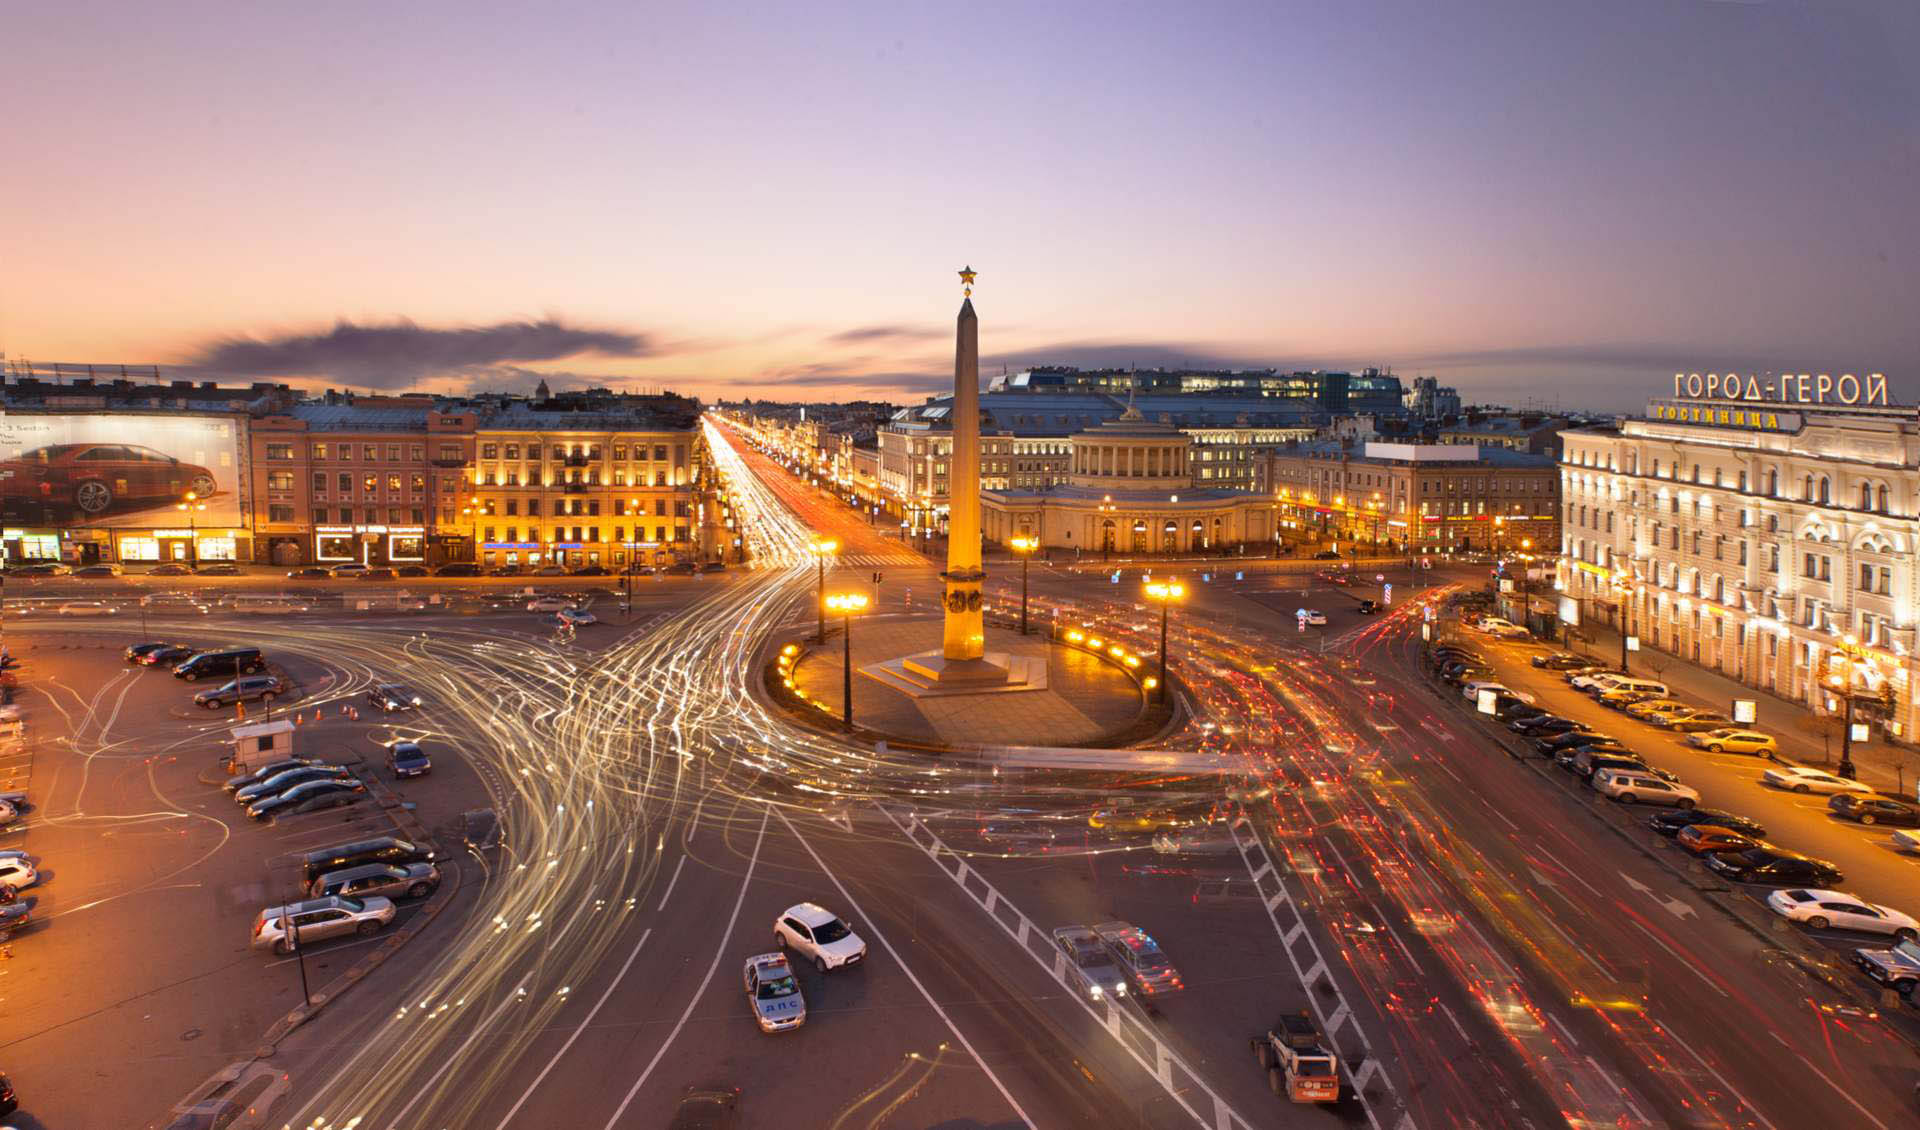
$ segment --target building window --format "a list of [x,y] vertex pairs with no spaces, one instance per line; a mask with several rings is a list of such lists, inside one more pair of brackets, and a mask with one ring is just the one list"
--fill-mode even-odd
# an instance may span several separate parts
[[[505,499],[505,513],[509,516],[513,516],[517,514],[518,510],[518,500],[511,498]],[[513,540],[510,536],[509,540]]]
[[340,472],[337,476],[337,487],[340,494],[350,496],[353,491],[353,478],[350,472]]
[[373,444],[364,444],[362,447],[362,460],[366,462],[376,462],[378,458],[377,446]]
[[268,472],[267,479],[268,490],[273,491],[291,492],[294,488],[294,472],[285,470],[277,470]]
[[490,460],[498,458],[499,445],[492,443],[486,443],[481,445],[481,458]]
[[327,490],[327,484],[328,480],[326,472],[313,472],[311,475],[311,481],[312,489],[315,493],[324,494]]
[[504,445],[505,458],[510,459],[516,459],[520,458],[520,445],[516,443],[509,443]]
[[275,523],[290,523],[294,521],[294,511],[291,506],[281,505],[269,505],[269,521]]
[[313,521],[317,524],[324,524],[329,522],[330,509],[323,507],[316,507],[313,511]]
[[400,492],[402,488],[402,476],[397,473],[390,473],[387,478],[387,487],[389,492],[396,494]]
[[387,461],[396,463],[400,461],[401,446],[396,444],[391,444],[386,446],[386,455]]
[[528,516],[536,517],[540,515],[541,508],[539,499],[527,499],[527,512]]
[[439,447],[439,462],[453,462],[461,460],[460,447],[456,444],[441,443]]
[[324,442],[316,442],[311,444],[310,450],[312,459],[316,461],[325,461],[328,457],[328,451],[329,445]]
[[371,495],[377,492],[378,486],[378,476],[373,474],[365,474],[362,480],[362,489],[364,494]]
[[289,443],[268,443],[266,447],[266,456],[268,460],[283,461],[289,461],[293,459],[293,445]]

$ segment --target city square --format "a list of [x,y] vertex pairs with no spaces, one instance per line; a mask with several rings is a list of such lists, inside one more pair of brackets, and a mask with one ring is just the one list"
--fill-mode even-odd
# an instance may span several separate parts
[[[1899,151],[1911,14],[1728,3],[1526,12],[1471,0],[1455,7],[1100,9],[1068,4],[942,17],[913,8],[714,10],[151,10],[116,4],[22,17],[49,57],[120,59],[138,41],[176,72],[142,87],[104,63],[69,76],[32,57],[18,102],[52,174],[15,185],[35,226],[0,304],[0,1003],[0,1130],[898,1130],[1920,1126],[1920,394],[1908,302],[1916,244],[1895,169],[1850,188],[1757,174],[1789,142],[1856,170]],[[1705,153],[1728,170],[1711,205],[1662,174]],[[1418,95],[1352,77],[1370,58],[1422,75]]]

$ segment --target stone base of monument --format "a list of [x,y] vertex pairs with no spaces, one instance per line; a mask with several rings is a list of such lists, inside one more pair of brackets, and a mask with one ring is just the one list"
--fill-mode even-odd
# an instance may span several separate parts
[[973,695],[1047,690],[1048,674],[1044,657],[1014,655],[1006,652],[988,652],[977,660],[949,660],[937,649],[871,665],[860,672],[914,698],[956,695]]

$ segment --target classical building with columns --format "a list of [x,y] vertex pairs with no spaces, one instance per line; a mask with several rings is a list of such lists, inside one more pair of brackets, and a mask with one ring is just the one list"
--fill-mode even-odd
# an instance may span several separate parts
[[988,542],[1004,544],[1013,534],[1037,536],[1045,549],[1108,553],[1198,553],[1223,550],[1243,543],[1269,544],[1273,536],[1274,507],[1264,496],[1233,489],[1197,486],[1190,437],[1172,422],[1147,420],[1138,409],[1129,407],[1119,418],[1095,424],[1068,437],[1065,481],[1037,488],[989,488],[982,491],[983,529]]
[[1840,711],[1837,688],[1851,687],[1859,714],[1897,738],[1912,738],[1915,693],[1915,602],[1920,596],[1913,555],[1920,528],[1920,410],[1910,407],[1660,399],[1613,429],[1583,428],[1563,432],[1562,478],[1563,540],[1558,586],[1580,602],[1582,616],[1619,626],[1652,647],[1821,711]]

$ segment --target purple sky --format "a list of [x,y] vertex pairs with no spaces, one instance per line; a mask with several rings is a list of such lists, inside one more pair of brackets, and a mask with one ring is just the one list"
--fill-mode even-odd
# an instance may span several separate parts
[[976,266],[985,362],[1387,367],[1443,376],[1471,398],[1628,408],[1686,369],[1884,371],[1898,399],[1920,399],[1920,6],[1911,1],[1594,3],[908,4],[91,4],[66,2],[10,10],[0,88],[9,156],[0,351],[34,360],[193,363],[231,375],[393,387],[612,378],[701,394],[912,397],[946,382],[959,266]]

